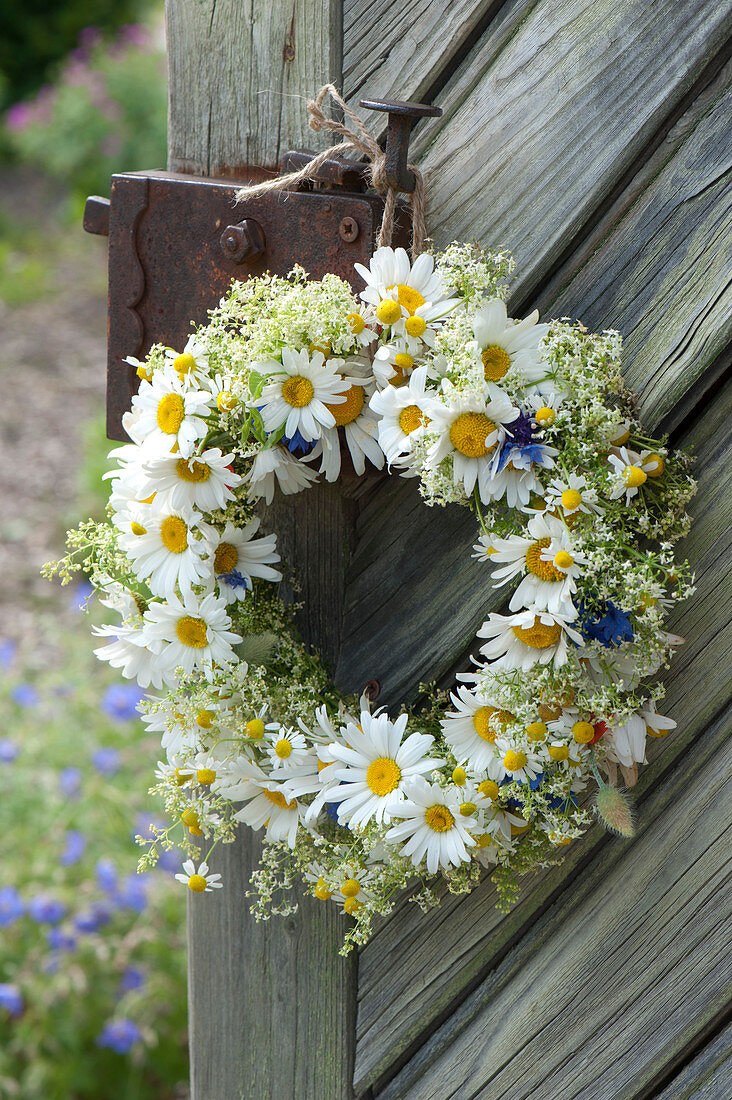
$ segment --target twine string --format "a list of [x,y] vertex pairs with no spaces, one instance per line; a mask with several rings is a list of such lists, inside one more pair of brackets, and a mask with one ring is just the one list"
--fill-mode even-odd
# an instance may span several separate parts
[[[378,247],[390,245],[393,237],[397,189],[389,185],[386,176],[386,157],[378,143],[365,127],[362,120],[346,103],[333,84],[325,84],[319,91],[315,99],[307,102],[307,110],[310,116],[309,126],[315,131],[328,130],[341,136],[343,140],[312,158],[303,168],[288,174],[240,189],[236,194],[237,201],[277,191],[290,189],[316,177],[321,166],[335,154],[355,149],[369,158],[369,183],[376,191],[385,195],[385,205],[378,238]],[[415,177],[415,189],[410,198],[410,207],[412,234],[411,252],[413,260],[423,251],[425,238],[425,194],[422,174],[414,164],[408,164]],[[354,129],[325,114],[323,105],[326,95],[330,97],[352,123]]]

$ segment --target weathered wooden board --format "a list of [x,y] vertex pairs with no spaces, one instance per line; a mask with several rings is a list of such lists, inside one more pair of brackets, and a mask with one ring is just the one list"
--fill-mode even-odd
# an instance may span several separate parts
[[[508,950],[592,857],[603,862],[619,846],[597,827],[571,849],[562,866],[527,880],[518,904],[506,918],[495,909],[495,891],[488,879],[464,900],[446,896],[442,911],[425,917],[416,907],[406,902],[361,951],[359,970],[359,1005],[356,1080],[357,1092],[375,1081],[429,1033],[436,1020],[459,1001],[482,975],[495,968]],[[679,727],[674,736],[648,746],[653,767],[643,770],[635,795],[642,799],[664,770],[669,770],[725,706],[730,696],[729,657],[732,639],[728,610],[732,594],[729,564],[732,539],[732,481],[727,454],[732,438],[732,384],[716,400],[709,414],[678,442],[698,454],[699,493],[691,509],[697,520],[682,548],[698,572],[698,591],[670,627],[687,637],[667,676],[668,693],[664,712],[674,715]]]
[[655,1100],[717,1100],[724,1100],[729,1095],[732,1078],[732,1025],[727,1025],[689,1062],[685,1066],[663,1091],[655,1094]]

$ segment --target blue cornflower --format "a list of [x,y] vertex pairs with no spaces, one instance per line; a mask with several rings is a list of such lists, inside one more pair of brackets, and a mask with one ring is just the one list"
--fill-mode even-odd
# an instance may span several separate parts
[[133,1045],[142,1040],[142,1033],[134,1022],[126,1018],[108,1022],[96,1040],[97,1047],[107,1047],[119,1054],[127,1054]]
[[227,573],[220,574],[220,579],[230,586],[235,589],[241,588],[248,589],[252,587],[249,578],[244,576],[235,569]]
[[145,974],[141,969],[133,967],[128,967],[121,975],[119,983],[119,990],[120,994],[136,990],[142,987],[145,982]]
[[113,893],[116,889],[118,880],[117,871],[114,863],[111,859],[103,858],[97,861],[95,868],[95,873],[98,886],[106,893]]
[[125,722],[135,719],[138,715],[137,706],[146,697],[136,684],[112,684],[106,690],[101,702],[101,710],[114,721]]
[[138,835],[142,836],[145,840],[154,840],[154,835],[150,828],[153,827],[163,831],[166,827],[167,823],[162,817],[152,817],[146,813],[139,813],[136,818],[136,825],[131,834],[133,839]]
[[103,902],[96,902],[89,909],[76,915],[74,919],[74,925],[77,930],[82,933],[94,933],[109,922],[111,915],[109,908]]
[[62,952],[72,952],[76,949],[77,943],[76,938],[58,928],[52,928],[48,930],[47,939],[50,947],[55,950]]
[[76,612],[85,612],[87,608],[87,603],[95,591],[92,585],[89,581],[84,581],[77,584],[74,588],[68,602],[69,610]]
[[306,441],[297,428],[292,437],[283,436],[281,443],[286,446],[292,454],[299,455],[305,455],[309,453],[315,445],[316,440]]
[[160,851],[157,866],[161,871],[172,873],[179,871],[184,858],[184,853],[179,849],[170,849]]
[[11,1017],[16,1017],[22,1014],[24,1007],[23,997],[19,989],[15,984],[7,983],[0,983],[0,1007],[6,1010]]
[[578,804],[576,796],[571,793],[565,797],[556,795],[550,796],[547,800],[548,806],[552,809],[561,809],[563,813],[567,813],[572,809],[576,808]]
[[25,913],[25,905],[20,896],[16,888],[12,885],[8,885],[0,888],[0,927],[7,927],[11,925]]
[[544,443],[540,436],[535,438],[538,429],[530,416],[520,413],[517,419],[506,425],[507,439],[502,446],[496,472],[500,472],[511,460],[517,468],[526,469],[532,464],[544,465]]
[[14,662],[17,652],[17,645],[15,640],[5,638],[0,640],[0,668],[8,670]]
[[81,786],[82,774],[80,769],[71,766],[63,769],[59,774],[59,787],[62,794],[69,799],[74,799],[78,798],[81,792]]
[[98,749],[93,752],[91,757],[93,765],[100,774],[107,777],[111,777],[118,772],[120,756],[119,750],[109,747],[104,747]]
[[532,791],[537,789],[544,780],[544,773],[540,771],[535,778],[529,781],[529,786]]
[[28,905],[28,912],[32,919],[40,924],[57,924],[62,920],[66,912],[66,907],[62,902],[47,895],[41,894],[32,899]]
[[14,686],[10,694],[12,701],[18,705],[27,708],[35,707],[41,699],[38,692],[31,684],[21,683]]
[[20,750],[20,746],[15,742],[8,738],[2,738],[0,741],[0,763],[5,764],[11,763],[18,757]]
[[580,618],[578,627],[579,631],[585,640],[599,641],[606,648],[620,645],[624,642],[632,642],[634,637],[633,629],[629,619],[625,612],[611,601],[605,601],[597,611],[586,610],[581,599],[578,605]]
[[86,839],[82,833],[76,830],[68,830],[65,837],[66,846],[60,857],[60,861],[63,866],[69,866],[79,861],[82,857],[86,848]]
[[126,877],[121,887],[115,893],[113,897],[114,903],[121,907],[140,913],[144,911],[147,905],[147,876],[143,874],[131,874]]

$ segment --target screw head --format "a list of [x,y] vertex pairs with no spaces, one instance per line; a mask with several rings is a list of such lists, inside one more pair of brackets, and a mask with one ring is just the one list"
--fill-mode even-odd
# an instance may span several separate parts
[[376,679],[372,677],[366,684],[363,689],[363,694],[372,702],[377,698],[380,693],[381,687],[380,682]]
[[220,245],[226,257],[235,263],[251,262],[265,251],[266,245],[264,233],[261,226],[252,219],[246,219],[239,224],[227,226],[220,237]]
[[339,234],[344,241],[350,243],[356,240],[359,235],[360,229],[358,222],[353,217],[346,217],[341,220],[339,227]]

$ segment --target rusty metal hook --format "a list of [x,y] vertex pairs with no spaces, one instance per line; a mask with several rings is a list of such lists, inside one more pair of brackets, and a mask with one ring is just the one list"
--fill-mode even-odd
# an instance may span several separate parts
[[410,135],[414,122],[424,117],[440,117],[443,112],[439,107],[418,103],[403,101],[364,100],[359,101],[362,108],[388,113],[388,124],[385,151],[385,169],[387,181],[390,187],[402,192],[413,193],[416,186],[415,174],[407,167]]

